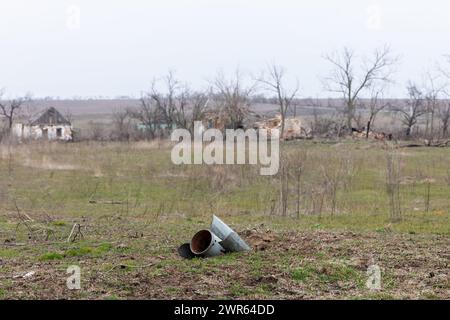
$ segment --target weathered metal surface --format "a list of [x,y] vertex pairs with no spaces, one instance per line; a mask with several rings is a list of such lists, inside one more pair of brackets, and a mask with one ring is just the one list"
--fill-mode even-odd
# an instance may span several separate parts
[[245,241],[232,229],[219,218],[214,215],[211,227],[211,231],[215,234],[220,238],[223,239],[220,243],[224,249],[230,252],[234,252],[247,251],[252,250]]
[[219,218],[213,214],[213,218],[211,226],[211,231],[219,237],[219,238],[224,239],[228,237],[228,235],[235,231],[232,230],[232,229]]
[[208,230],[201,230],[195,234],[191,241],[190,246],[191,251],[195,254],[204,257],[212,257],[217,256],[225,252],[225,250],[220,244],[221,239],[216,236],[215,234]]
[[250,251],[251,249],[248,245],[236,232],[233,232],[230,234],[222,241],[219,243],[229,252],[233,252]]
[[194,235],[190,243],[181,245],[178,249],[180,256],[187,259],[191,259],[195,257],[213,257],[228,252],[238,252],[251,250],[247,243],[232,229],[219,218],[213,214],[213,219],[211,227],[211,230],[201,230]]

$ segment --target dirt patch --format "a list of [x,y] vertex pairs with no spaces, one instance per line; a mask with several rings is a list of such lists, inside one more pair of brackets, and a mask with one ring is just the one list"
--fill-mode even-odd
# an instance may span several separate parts
[[261,251],[265,250],[271,246],[277,238],[275,234],[272,231],[268,230],[263,231],[255,229],[250,229],[252,230],[246,230],[242,232],[241,233],[241,234],[243,238],[253,249],[257,251]]
[[[8,272],[2,272],[4,280],[8,281],[5,298],[18,298],[33,299],[37,298],[66,299],[88,298],[93,299],[118,298],[137,299],[219,299],[223,298],[242,299],[309,299],[364,298],[393,298],[404,299],[431,298],[450,299],[449,273],[450,239],[445,236],[433,236],[319,231],[278,233],[265,229],[249,229],[239,233],[254,248],[252,252],[231,254],[209,259],[182,260],[171,246],[173,240],[168,240],[169,251],[155,256],[147,238],[133,239],[127,244],[122,243],[113,245],[109,253],[102,256],[81,255],[76,262],[82,266],[83,274],[82,290],[78,292],[70,291],[65,288],[65,267],[69,261],[55,260],[37,263],[21,261],[18,257],[7,261],[3,258],[0,268],[8,265]],[[382,271],[382,289],[378,291],[366,289],[367,267],[373,264],[379,265]],[[37,272],[28,278],[13,276],[28,273],[31,269]],[[142,247],[137,250],[130,250],[139,242]]]

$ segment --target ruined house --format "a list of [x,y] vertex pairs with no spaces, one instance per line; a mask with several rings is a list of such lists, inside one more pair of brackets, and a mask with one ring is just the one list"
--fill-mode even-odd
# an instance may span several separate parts
[[52,107],[43,112],[35,119],[27,123],[15,123],[12,129],[12,134],[20,140],[25,139],[37,139],[69,141],[73,140],[73,131],[71,123],[54,108]]
[[[308,139],[312,138],[312,134],[311,130],[307,124],[299,117],[286,117],[285,119],[284,132],[282,138],[283,140],[304,139]],[[274,118],[273,118],[257,122],[255,122],[254,127],[256,129],[267,129],[270,137],[271,130],[276,129],[281,130],[282,122],[281,115],[278,115]]]
[[[299,117],[286,117],[283,136],[281,137],[283,140],[306,139],[312,139],[312,129]],[[247,129],[251,128],[256,129],[267,129],[269,137],[271,134],[271,130],[276,129],[281,130],[282,121],[280,115],[278,115],[273,118],[265,119],[260,115],[253,112],[249,112],[243,122],[241,127],[235,128],[236,129]],[[223,132],[227,129],[227,118],[218,112],[208,112],[203,115],[201,132],[207,129],[211,129],[212,128],[217,129]]]

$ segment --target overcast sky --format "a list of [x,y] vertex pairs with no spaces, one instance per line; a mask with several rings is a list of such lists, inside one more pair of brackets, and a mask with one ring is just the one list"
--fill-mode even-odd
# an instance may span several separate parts
[[284,66],[293,77],[299,77],[303,96],[328,96],[319,79],[327,74],[329,67],[322,57],[325,53],[347,46],[362,54],[369,53],[377,46],[389,44],[394,52],[402,57],[396,76],[397,85],[390,91],[393,96],[404,95],[406,79],[420,79],[420,75],[446,54],[450,54],[450,2],[443,0],[340,0],[151,0],[0,0],[0,84],[10,96],[31,92],[36,97],[53,96],[67,97],[80,96],[114,96],[127,95],[139,96],[141,91],[148,88],[152,79],[162,75],[169,69],[176,70],[178,76],[198,88],[204,87],[217,71],[232,72],[238,65],[243,71],[256,72],[272,61]]

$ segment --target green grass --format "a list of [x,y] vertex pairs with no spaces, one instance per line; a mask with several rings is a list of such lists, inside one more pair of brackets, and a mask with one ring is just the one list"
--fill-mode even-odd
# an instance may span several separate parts
[[247,295],[250,293],[249,289],[245,288],[241,283],[235,282],[233,283],[232,283],[229,289],[230,294],[235,297],[239,297]]
[[[365,149],[366,143],[345,142],[337,146],[302,141],[285,143],[284,151],[289,160],[288,216],[282,217],[277,214],[280,181],[278,176],[263,177],[258,174],[258,166],[175,166],[170,162],[170,147],[119,143],[34,144],[15,146],[14,164],[11,172],[8,162],[0,157],[0,227],[0,243],[7,241],[31,245],[12,247],[0,247],[0,259],[14,262],[0,271],[11,275],[23,273],[22,267],[41,261],[50,261],[42,265],[64,272],[66,265],[82,260],[87,275],[92,276],[108,272],[104,285],[102,297],[128,297],[136,294],[130,286],[119,292],[114,291],[129,278],[142,276],[164,289],[165,296],[176,297],[189,291],[178,292],[177,286],[184,280],[170,281],[172,274],[182,274],[186,279],[200,281],[205,277],[219,277],[227,287],[218,294],[223,298],[270,297],[280,284],[273,285],[271,276],[282,277],[301,292],[308,294],[331,287],[356,284],[357,295],[372,299],[397,297],[401,282],[392,271],[383,277],[383,287],[388,292],[368,293],[364,290],[365,271],[348,264],[353,255],[342,250],[337,260],[328,245],[309,253],[292,254],[288,249],[224,255],[213,259],[180,260],[176,252],[177,246],[188,241],[197,230],[209,227],[212,213],[220,216],[233,228],[240,232],[247,229],[270,230],[275,234],[354,232],[388,238],[392,235],[403,235],[417,239],[433,239],[450,235],[450,186],[446,179],[450,157],[450,148],[419,148],[399,150],[402,183],[400,187],[402,221],[393,223],[389,217],[389,201],[386,191],[386,155],[383,147],[375,145]],[[308,152],[301,182],[300,214],[297,219],[297,182],[295,174],[298,165],[296,152]],[[331,173],[342,170],[338,180],[335,213],[331,212],[331,195],[326,187],[325,173]],[[16,202],[21,211],[35,219],[27,225],[32,228],[34,239],[30,239],[29,229],[14,216]],[[69,244],[66,240],[74,223],[81,223],[84,237]],[[370,240],[358,238],[341,245],[356,250]],[[313,203],[323,194],[323,207],[320,213],[313,212]],[[239,270],[247,282],[228,278],[228,272]],[[427,189],[426,177],[430,182],[430,209],[426,212],[425,201]],[[73,169],[59,170],[54,164],[72,165]],[[287,235],[286,245],[302,247],[303,243],[291,243]],[[14,295],[14,289],[2,292],[7,297]],[[143,265],[152,265],[147,268],[139,268]],[[434,293],[425,294],[432,298]]]
[[39,260],[44,261],[60,260],[64,259],[64,255],[59,253],[53,252],[49,252],[44,254],[39,257]]
[[107,243],[103,243],[96,247],[85,246],[70,248],[61,253],[59,252],[48,252],[39,256],[39,260],[43,261],[60,260],[67,258],[80,257],[87,256],[96,257],[100,257],[111,249],[111,245]]
[[0,258],[12,258],[16,257],[20,255],[20,251],[19,250],[11,249],[0,249]]
[[340,281],[346,282],[351,281],[357,283],[360,287],[362,284],[361,280],[362,278],[362,274],[351,267],[341,263],[335,263],[325,262],[321,261],[323,262],[312,264],[307,264],[303,266],[295,268],[291,272],[291,276],[295,281],[302,282],[313,282],[316,280],[321,283],[325,284],[336,283]]
[[78,257],[92,254],[94,251],[94,249],[90,247],[80,247],[82,248],[70,249],[65,252],[65,256],[72,257]]
[[77,248],[73,248],[66,251],[64,255],[68,257],[79,257],[89,255],[89,256],[98,257],[111,250],[112,246],[111,244],[105,243],[95,247],[84,246]]
[[353,268],[342,264],[326,264],[321,266],[321,269],[318,270],[318,275],[321,282],[328,283],[334,283],[340,281],[346,281],[353,280],[359,283],[359,278],[360,274]]
[[256,277],[260,277],[264,275],[263,266],[264,268],[264,258],[259,254],[257,253],[253,255],[247,260],[250,260],[250,264],[252,275],[252,276]]
[[301,267],[294,269],[291,274],[292,278],[297,281],[303,282],[309,278],[315,271],[313,268],[309,267]]
[[[45,146],[47,145],[21,146],[15,157],[17,163],[11,176],[5,161],[0,161],[0,174],[9,178],[1,181],[10,185],[7,189],[10,196],[28,201],[19,201],[20,209],[30,211],[40,208],[50,212],[58,211],[58,217],[51,225],[61,227],[69,225],[68,218],[89,215],[95,212],[94,217],[111,216],[111,209],[122,216],[149,214],[154,217],[181,212],[188,218],[216,212],[258,215],[269,214],[279,195],[279,177],[263,177],[258,175],[258,169],[250,166],[174,166],[170,160],[170,149],[137,149],[125,144],[97,145],[95,153],[91,153],[92,146],[83,144]],[[361,143],[344,143],[339,148],[306,142],[294,142],[286,145],[286,154],[294,154],[299,150],[307,150],[308,154],[302,179],[301,215],[309,228],[317,224],[326,229],[377,230],[389,223],[389,204],[385,189],[386,159],[382,149],[375,146],[371,149],[359,150]],[[444,179],[450,154],[448,149],[417,148],[398,153],[403,163],[401,176],[417,182],[414,188],[409,184],[401,185],[403,221],[393,227],[397,232],[439,233],[448,234],[450,229],[450,187]],[[325,193],[321,218],[304,216],[312,209],[312,190],[320,190],[324,182],[324,172],[333,172],[343,167],[339,181],[335,217],[330,216],[330,197]],[[30,154],[37,166],[41,163],[72,164],[76,170],[56,170],[42,169],[21,165]],[[295,173],[296,163],[295,157],[288,170],[292,171],[288,209],[291,216],[296,216],[296,186]],[[424,203],[426,184],[421,182],[426,177],[432,178],[430,211],[426,213]],[[101,203],[114,200],[123,204],[113,206]],[[35,153],[22,153],[27,148],[36,149]],[[54,149],[63,149],[55,154]],[[97,203],[89,203],[93,198]]]
[[55,226],[62,227],[62,226],[66,226],[66,222],[64,221],[54,221],[51,223]]

